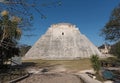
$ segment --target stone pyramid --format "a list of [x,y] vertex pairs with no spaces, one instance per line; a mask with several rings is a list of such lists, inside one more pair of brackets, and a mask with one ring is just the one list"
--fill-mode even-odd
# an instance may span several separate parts
[[89,58],[91,55],[96,54],[101,57],[102,55],[99,51],[97,47],[91,43],[87,37],[85,35],[81,34],[78,28],[75,27],[77,26],[67,23],[57,23],[59,24],[54,24],[49,27],[51,28],[48,28],[47,32],[42,36],[41,37],[33,46],[26,54],[24,58],[25,59],[56,59],[54,60],[59,59],[72,59],[85,58]]

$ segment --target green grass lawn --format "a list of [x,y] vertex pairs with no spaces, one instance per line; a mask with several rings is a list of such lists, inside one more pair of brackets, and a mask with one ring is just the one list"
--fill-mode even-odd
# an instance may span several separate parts
[[91,69],[92,68],[91,63],[89,59],[85,59],[73,60],[42,60],[38,59],[40,60],[26,60],[22,62],[33,62],[37,64],[35,66],[40,68],[45,67],[53,66],[57,65],[61,65],[65,67],[66,69],[71,70],[80,70]]

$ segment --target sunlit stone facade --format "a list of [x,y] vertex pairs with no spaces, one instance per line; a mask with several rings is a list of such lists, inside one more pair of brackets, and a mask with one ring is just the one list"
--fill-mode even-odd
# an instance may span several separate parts
[[84,35],[80,33],[79,29],[74,25],[67,23],[57,23],[59,24],[54,24],[49,27],[46,33],[42,36],[41,37],[33,46],[26,54],[24,58],[25,59],[72,59],[85,58],[89,58],[91,55],[96,54],[101,57],[102,56],[97,47],[90,42],[88,38]]

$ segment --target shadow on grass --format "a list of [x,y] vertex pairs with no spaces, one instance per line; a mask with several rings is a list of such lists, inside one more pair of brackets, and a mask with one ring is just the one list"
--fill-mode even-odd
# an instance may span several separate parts
[[0,83],[5,83],[20,77],[26,75],[27,73],[27,71],[25,69],[29,67],[35,66],[35,63],[33,62],[25,62],[21,65],[13,65],[13,66],[9,64],[5,64],[0,66]]
[[33,62],[23,62],[22,65],[23,69],[25,69],[29,67],[33,67],[37,64]]
[[23,62],[22,65],[24,69],[35,67],[33,68],[40,68],[38,69],[42,68],[46,68],[51,69],[56,67],[57,66],[62,65],[60,64],[51,64],[47,62],[35,63],[37,62]]

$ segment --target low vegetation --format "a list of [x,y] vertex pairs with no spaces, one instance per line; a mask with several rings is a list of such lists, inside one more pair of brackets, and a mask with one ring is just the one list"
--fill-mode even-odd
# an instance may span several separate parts
[[0,69],[0,83],[8,83],[9,81],[17,79],[21,77],[22,76],[26,75],[28,73],[23,69],[19,69],[13,68],[15,69],[4,69],[2,72]]
[[96,55],[92,55],[90,59],[92,64],[92,66],[94,70],[96,73],[95,72],[96,79],[101,80],[99,81],[104,81],[103,77],[102,76],[101,69],[101,65],[99,57]]
[[110,53],[114,55],[119,59],[120,59],[120,41],[112,45],[110,52]]
[[96,55],[92,55],[90,59],[91,60],[92,66],[94,70],[94,72],[95,70],[98,75],[101,67],[99,59],[100,58]]

